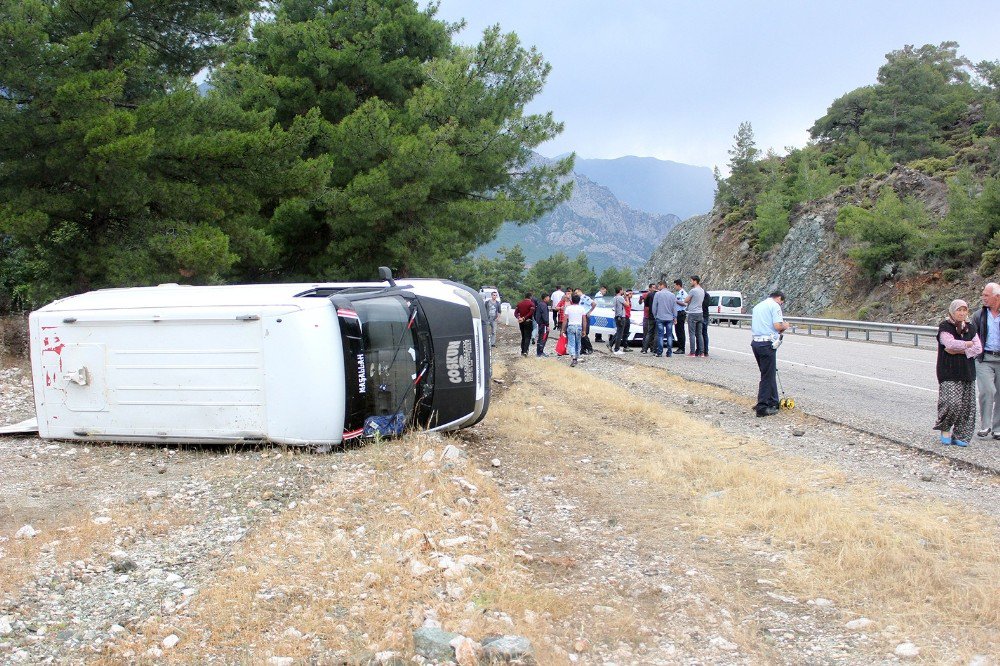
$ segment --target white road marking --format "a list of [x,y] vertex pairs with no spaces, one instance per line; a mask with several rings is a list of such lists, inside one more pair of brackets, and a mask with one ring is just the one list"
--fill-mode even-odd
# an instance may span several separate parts
[[[874,377],[867,376],[829,368],[781,359],[779,357],[778,362],[786,364],[827,371],[847,376],[900,386],[933,393],[938,393],[937,389],[931,389]],[[713,345],[710,349],[725,351],[732,353],[748,356],[753,356],[753,353],[723,348]]]
[[895,356],[891,356],[887,358],[889,358],[911,362],[914,362],[934,365],[937,361],[928,361]]

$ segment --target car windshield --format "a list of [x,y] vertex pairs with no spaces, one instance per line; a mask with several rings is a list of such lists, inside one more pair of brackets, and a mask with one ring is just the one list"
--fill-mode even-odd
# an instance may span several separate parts
[[742,301],[740,297],[736,296],[721,296],[721,305],[724,307],[733,307],[737,308],[742,306]]
[[711,306],[717,306],[719,303],[719,297],[714,295],[709,295],[708,298],[708,304]]
[[410,325],[411,317],[415,316],[415,311],[405,299],[397,295],[353,301],[353,305],[361,322],[364,357],[364,367],[358,367],[359,392],[362,396],[364,413],[368,415],[388,415],[402,413],[409,416],[414,406],[415,396],[412,389],[417,371],[417,342],[415,336],[416,328]]

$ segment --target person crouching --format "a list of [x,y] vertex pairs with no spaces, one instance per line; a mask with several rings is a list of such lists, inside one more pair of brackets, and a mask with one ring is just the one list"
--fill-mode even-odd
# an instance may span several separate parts
[[974,434],[975,423],[976,391],[975,385],[976,373],[974,358],[981,353],[982,346],[975,324],[969,320],[969,306],[964,300],[956,299],[950,304],[948,317],[939,324],[936,372],[939,385],[937,420],[934,429],[940,431],[940,444],[966,447]]

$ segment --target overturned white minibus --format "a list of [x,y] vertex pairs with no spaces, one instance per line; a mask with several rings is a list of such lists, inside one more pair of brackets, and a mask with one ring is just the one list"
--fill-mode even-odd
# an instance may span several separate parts
[[385,268],[382,283],[283,284],[223,286],[184,286],[173,284],[150,287],[100,290],[62,299],[33,312],[29,318],[35,403],[39,436],[46,438],[110,441],[228,443],[259,441],[325,447],[363,436],[394,435],[409,427],[448,431],[473,425],[486,415],[490,397],[489,345],[484,343],[482,299],[476,291],[462,284],[430,279],[394,280]]

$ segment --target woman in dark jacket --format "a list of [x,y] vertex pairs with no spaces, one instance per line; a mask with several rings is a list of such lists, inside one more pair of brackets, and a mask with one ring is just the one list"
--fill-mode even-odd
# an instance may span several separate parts
[[939,392],[937,422],[933,429],[940,431],[940,444],[966,447],[974,434],[976,394],[975,389],[975,357],[981,353],[982,345],[974,323],[970,322],[968,304],[962,300],[953,300],[949,308],[949,316],[939,324],[937,364],[936,372],[939,383]]

